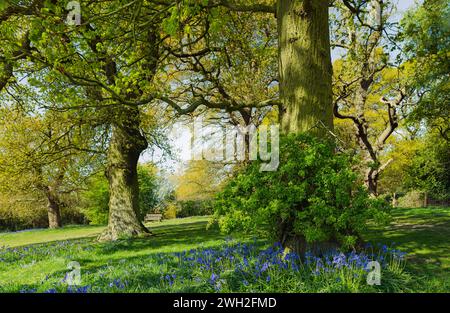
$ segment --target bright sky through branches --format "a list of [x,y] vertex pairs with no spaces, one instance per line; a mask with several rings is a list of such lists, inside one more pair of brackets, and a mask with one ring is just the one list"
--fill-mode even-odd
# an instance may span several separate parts
[[[174,170],[176,171],[183,170],[183,163],[190,159],[191,147],[191,134],[184,129],[181,124],[176,123],[172,128],[169,138],[175,154],[178,156],[179,160],[162,160],[162,153],[160,150],[156,149],[152,154],[147,152],[141,157],[140,162],[145,162],[152,161],[160,163],[160,165],[170,170]],[[396,12],[393,17],[394,21],[399,21],[406,11],[411,8],[422,2],[421,0],[398,0]],[[338,55],[338,51],[333,51],[332,58],[335,59]]]

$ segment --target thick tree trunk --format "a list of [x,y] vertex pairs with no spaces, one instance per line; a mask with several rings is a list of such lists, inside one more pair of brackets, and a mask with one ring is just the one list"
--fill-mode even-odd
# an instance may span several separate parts
[[137,171],[137,165],[140,154],[147,146],[147,141],[140,132],[139,127],[140,123],[139,116],[139,109],[136,107],[121,107],[117,113],[118,120],[113,126],[113,132],[108,152],[108,161],[107,174],[109,182],[110,197],[109,204],[109,219],[107,229],[100,235],[99,240],[103,241],[138,236],[150,233],[139,220],[138,207],[139,189]]
[[[322,138],[326,137],[333,128],[332,85],[332,73],[329,26],[328,1],[308,0],[279,0],[277,10],[279,42],[279,65],[280,87],[280,99],[282,104],[281,117],[282,130],[284,134],[307,132]],[[279,234],[282,245],[302,255],[307,249],[317,253],[338,245],[334,242],[308,244],[302,236],[295,235],[293,231],[293,222],[285,221],[280,224]]]
[[61,215],[60,206],[60,202],[52,187],[46,187],[46,192],[48,204],[47,208],[48,212],[48,216],[49,228],[53,229],[62,227]]
[[394,159],[390,159],[383,164],[376,167],[372,164],[380,164],[376,153],[372,158],[369,153],[365,160],[365,165],[368,169],[366,170],[365,177],[365,184],[371,196],[375,197],[378,196],[378,184],[380,175],[384,170]]
[[337,240],[330,240],[323,242],[308,243],[304,237],[299,235],[295,234],[293,230],[293,221],[283,221],[285,222],[280,222],[280,224],[278,236],[278,240],[284,248],[286,248],[302,256],[308,251],[316,255],[320,255],[330,250],[336,249],[340,246]]
[[316,135],[323,137],[333,129],[332,91],[332,67],[331,62],[328,5],[328,1],[306,0],[279,0],[277,16],[278,21],[279,49],[280,98],[283,106],[282,127],[283,133],[296,133],[309,131]]
[[378,178],[379,176],[376,170],[372,169],[368,169],[370,170],[367,170],[365,178],[365,184],[369,192],[369,194],[375,197],[378,196]]

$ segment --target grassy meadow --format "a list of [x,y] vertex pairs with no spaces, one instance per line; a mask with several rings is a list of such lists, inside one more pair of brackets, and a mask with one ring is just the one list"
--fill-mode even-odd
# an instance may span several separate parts
[[[394,218],[390,225],[382,228],[371,228],[366,235],[367,245],[365,251],[347,254],[335,252],[319,257],[308,255],[302,261],[294,254],[286,252],[262,239],[244,235],[224,236],[214,227],[207,227],[209,217],[198,217],[170,220],[148,224],[154,236],[131,240],[123,240],[111,243],[99,243],[94,240],[102,230],[102,226],[69,226],[55,230],[34,230],[0,234],[0,292],[229,292],[448,292],[450,288],[450,246],[448,242],[450,235],[450,208],[427,208],[405,209],[398,208],[393,212]],[[382,265],[381,285],[368,285],[366,279],[368,270],[364,268],[369,260],[378,260]],[[67,266],[73,260],[80,264],[81,281],[78,285],[68,286],[68,277],[73,270]]]

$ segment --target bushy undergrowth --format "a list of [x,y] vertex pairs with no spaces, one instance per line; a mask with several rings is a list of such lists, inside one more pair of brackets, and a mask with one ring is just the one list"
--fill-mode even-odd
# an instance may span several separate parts
[[334,153],[333,146],[305,134],[290,135],[281,139],[280,146],[280,166],[275,172],[260,172],[260,162],[252,163],[228,183],[216,202],[215,216],[222,230],[229,233],[239,230],[254,232],[264,231],[266,235],[273,236],[275,240],[283,242],[284,238],[291,237],[303,238],[307,243],[336,242],[347,248],[353,248],[359,242],[360,234],[366,229],[369,220],[381,223],[387,221],[389,207],[385,200],[370,198],[356,172],[352,168],[352,162],[347,155]]
[[[41,280],[29,285],[14,285],[3,283],[0,287],[0,292],[45,292],[49,293],[72,292],[250,292],[389,292],[408,291],[404,284],[411,278],[404,271],[404,253],[381,245],[373,247],[367,246],[365,251],[345,253],[333,251],[319,257],[308,254],[302,259],[294,253],[286,253],[279,244],[269,247],[257,242],[237,242],[228,240],[217,248],[203,248],[180,252],[143,255],[137,258],[126,259],[111,261],[101,266],[92,268],[82,268],[82,281],[80,286],[67,286],[67,272],[63,271],[43,272]],[[83,254],[110,253],[122,249],[122,243],[94,244],[85,240],[78,240],[16,248],[1,248],[0,253],[0,269],[14,265],[24,269],[35,265],[36,260],[42,261],[61,258],[68,262],[80,258]],[[371,261],[377,261],[382,265],[381,285],[367,285],[367,264]]]
[[195,216],[204,216],[213,214],[213,210],[212,201],[208,200],[197,200],[199,201],[191,200],[185,201],[177,201],[176,206],[177,204],[177,210],[176,217],[181,218]]
[[[4,206],[3,208],[0,202],[0,231],[15,231],[33,228],[48,228],[48,211],[45,203],[36,202],[26,205],[19,201],[15,204],[10,206]],[[75,224],[85,224],[86,220],[83,214],[77,207],[66,206],[61,208],[62,225]]]

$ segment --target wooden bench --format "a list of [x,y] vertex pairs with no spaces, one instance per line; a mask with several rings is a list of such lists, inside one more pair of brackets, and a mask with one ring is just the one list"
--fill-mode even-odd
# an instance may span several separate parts
[[156,221],[161,222],[162,218],[162,214],[147,214],[145,217],[144,222]]

